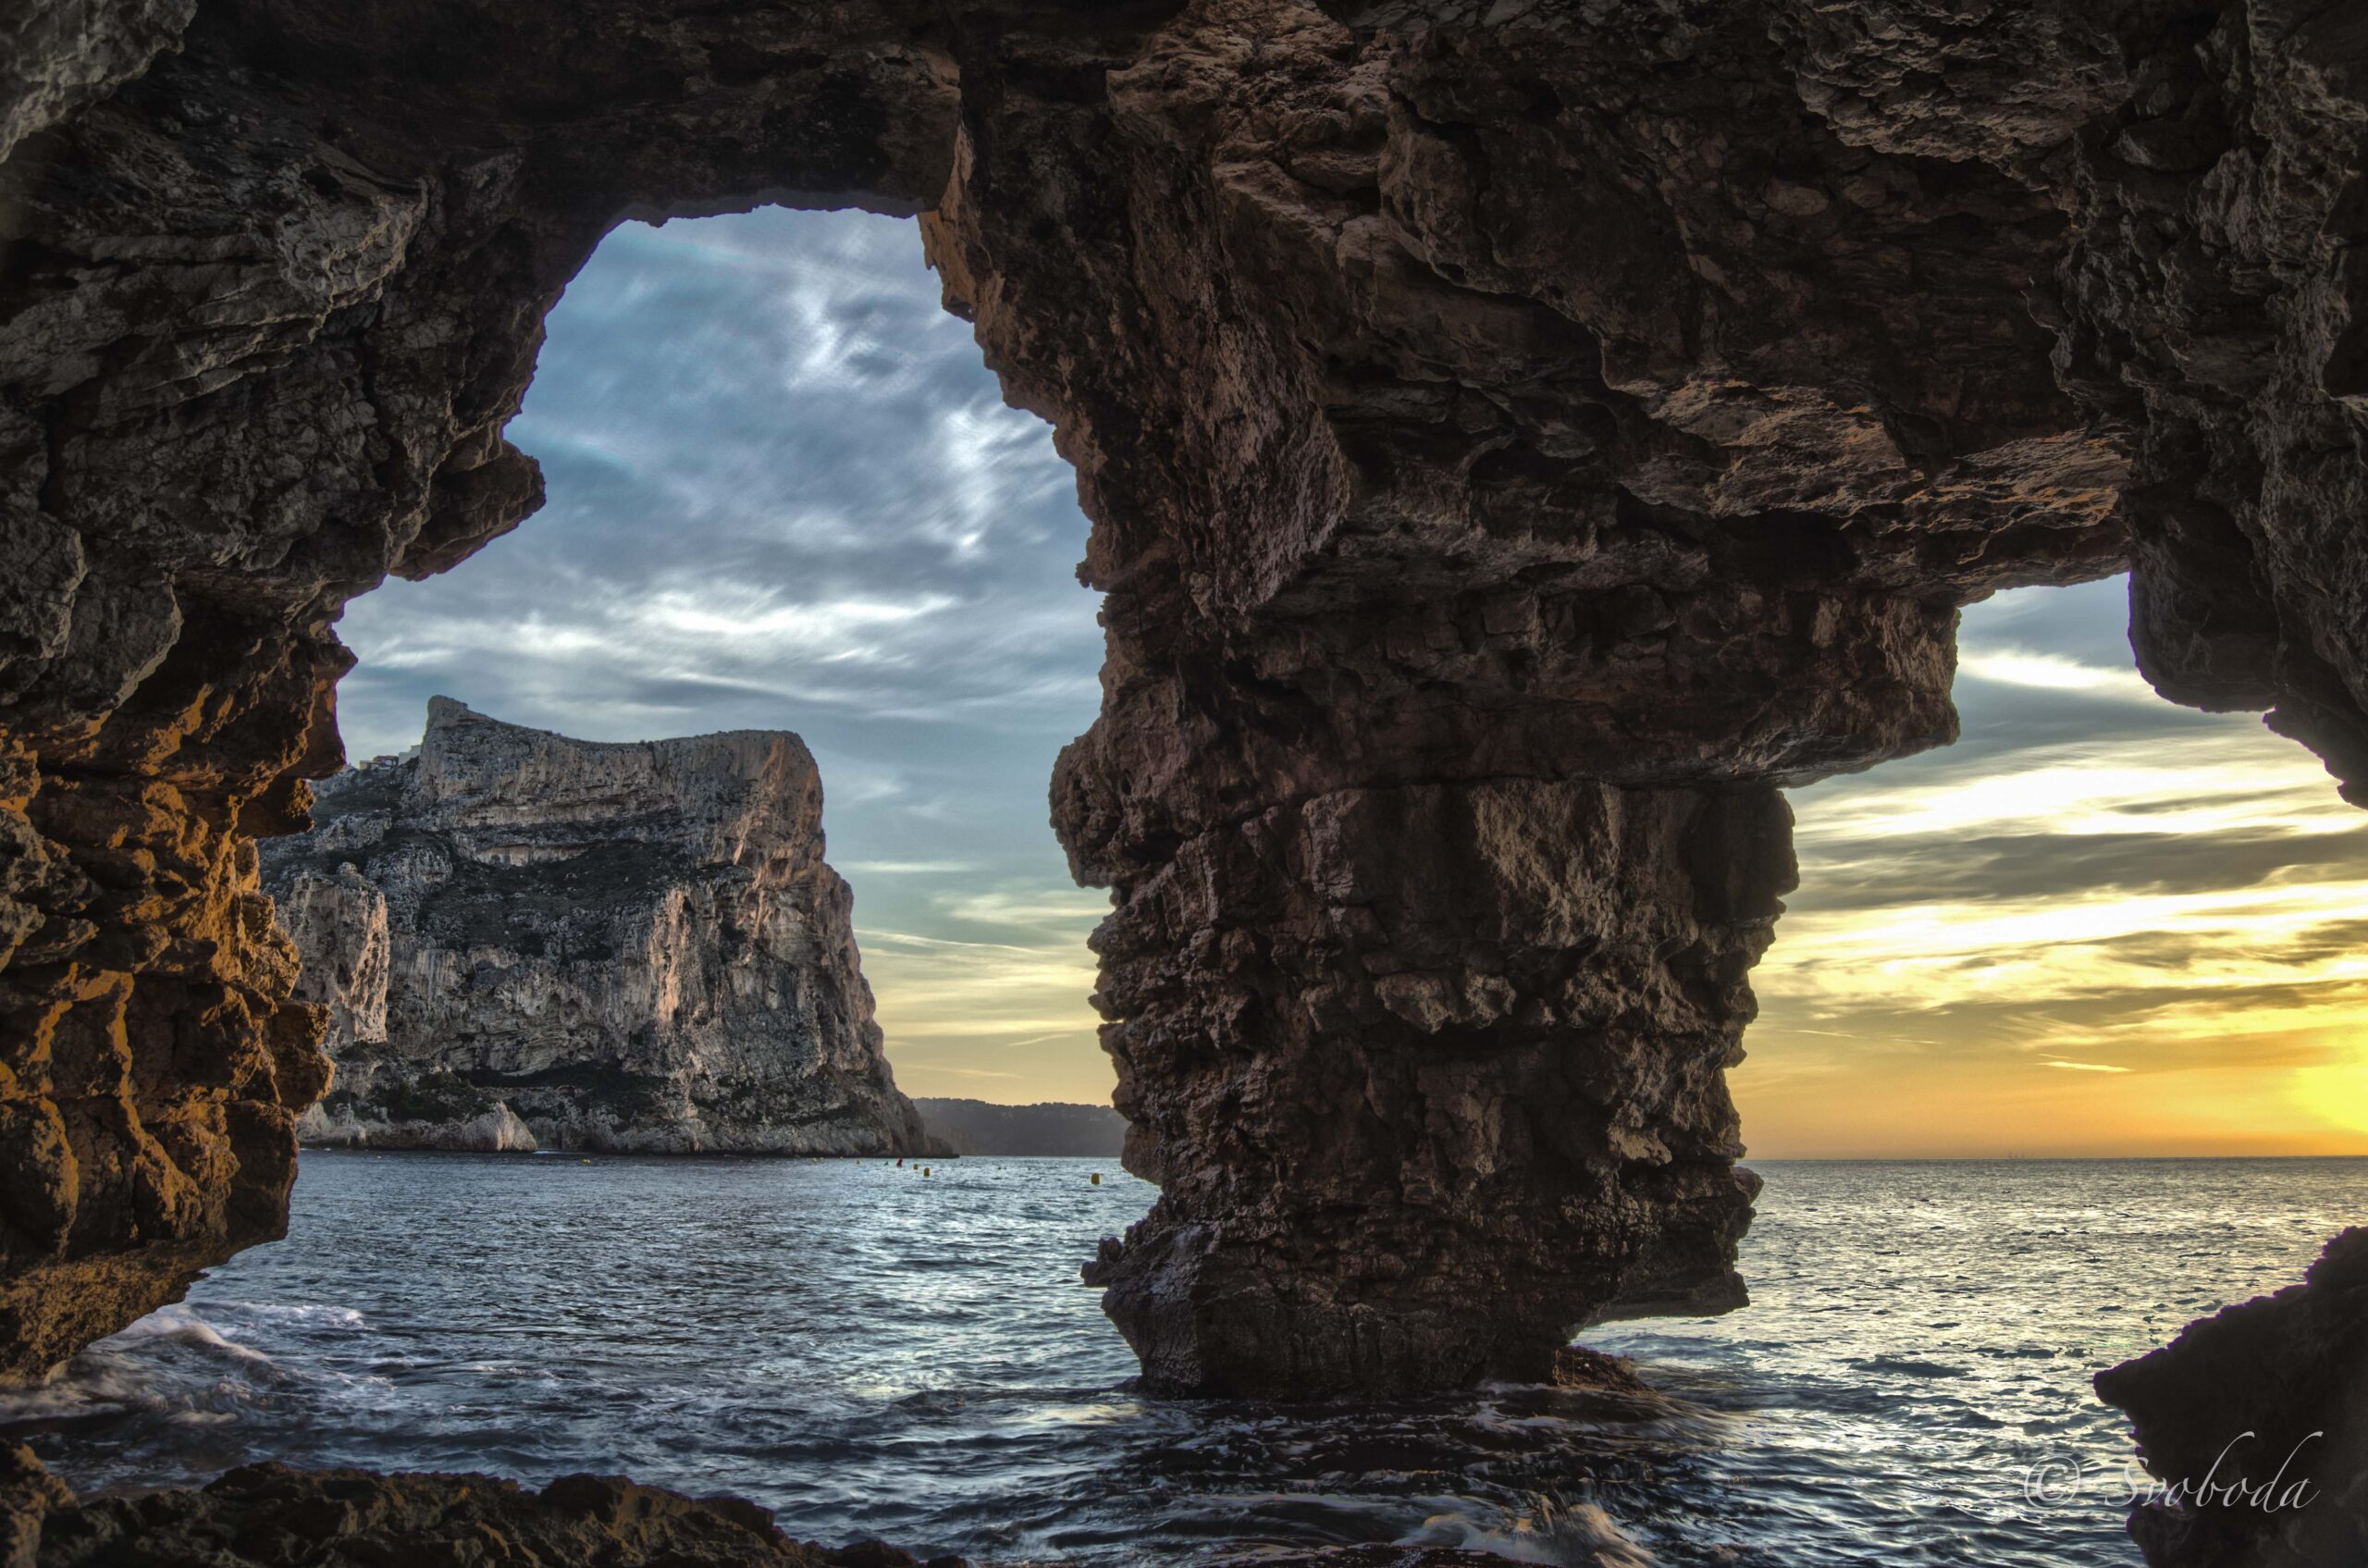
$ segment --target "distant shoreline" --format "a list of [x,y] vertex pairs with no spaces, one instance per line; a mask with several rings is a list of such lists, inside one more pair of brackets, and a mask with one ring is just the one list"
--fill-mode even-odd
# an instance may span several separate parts
[[376,1146],[347,1143],[301,1143],[300,1154],[385,1156],[391,1155],[532,1160],[544,1159],[561,1162],[628,1159],[659,1162],[728,1160],[775,1163],[873,1163],[914,1165],[990,1159],[1039,1159],[1101,1160],[1115,1168],[1115,1157],[1096,1154],[910,1154],[821,1153],[812,1154],[758,1151],[709,1150],[676,1152],[549,1149],[493,1151],[403,1146]]
[[[1015,1105],[945,1097],[913,1097],[911,1103],[920,1117],[929,1154],[906,1154],[905,1158],[1016,1157],[1092,1158],[1116,1164],[1124,1147],[1128,1123],[1109,1105],[1055,1101]],[[489,1153],[588,1157],[712,1158],[735,1156],[790,1160],[896,1158],[894,1151],[876,1152],[707,1149],[688,1150],[604,1150],[595,1147],[452,1149],[349,1142],[312,1142],[300,1140],[300,1148],[379,1154],[404,1153]]]
[[[1910,1166],[2161,1164],[2368,1163],[2368,1154],[2251,1154],[1844,1156],[1783,1156],[1745,1160],[1751,1168],[1817,1165]],[[410,1147],[302,1143],[299,1148],[303,1154],[406,1155],[511,1159],[693,1161],[701,1160],[740,1160],[783,1163],[810,1162],[894,1162],[900,1157],[890,1154],[794,1153],[719,1150],[678,1152],[546,1149],[538,1151],[477,1151]],[[906,1165],[941,1161],[1029,1158],[1114,1162],[1116,1154],[993,1152],[901,1156]]]
[[913,1103],[932,1142],[958,1153],[975,1155],[1085,1156],[1116,1161],[1124,1146],[1128,1123],[1110,1105],[1056,1102],[1013,1105],[961,1098],[913,1097]]

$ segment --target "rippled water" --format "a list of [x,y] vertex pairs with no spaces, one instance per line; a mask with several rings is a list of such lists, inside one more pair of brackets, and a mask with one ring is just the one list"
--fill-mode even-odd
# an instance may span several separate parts
[[[177,1484],[250,1459],[500,1472],[536,1481],[583,1469],[759,1499],[809,1537],[871,1536],[1001,1563],[1201,1561],[1276,1543],[1409,1541],[1481,1545],[1536,1562],[1692,1565],[2135,1564],[2120,1528],[2124,1431],[2087,1389],[2092,1370],[2157,1344],[2190,1317],[2295,1278],[2326,1237],[2368,1208],[2368,1161],[1761,1164],[1769,1184],[1744,1258],[1756,1304],[1728,1318],[1618,1327],[1589,1342],[1631,1356],[1669,1398],[1643,1405],[1523,1387],[1382,1407],[1292,1407],[1144,1399],[1126,1387],[1136,1367],[1075,1268],[1149,1203],[1149,1188],[1091,1160],[962,1159],[919,1173],[880,1162],[684,1161],[306,1154],[289,1241],[252,1251],[0,1414],[80,1489]],[[2086,1465],[2077,1497],[2041,1507],[2026,1497],[2027,1466]]]

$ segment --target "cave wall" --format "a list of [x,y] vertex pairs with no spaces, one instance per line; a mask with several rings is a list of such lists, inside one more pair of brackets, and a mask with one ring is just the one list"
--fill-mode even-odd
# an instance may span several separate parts
[[294,1113],[322,1091],[317,1030],[255,883],[252,838],[302,822],[305,785],[336,765],[337,611],[385,576],[444,570],[536,507],[535,466],[503,440],[555,295],[611,223],[775,200],[906,212],[1012,399],[1054,421],[1093,526],[1081,575],[1107,593],[1104,712],[1057,767],[1053,817],[1079,876],[1118,895],[1096,945],[1131,1167],[1163,1185],[1153,1211],[1092,1266],[1150,1373],[1173,1386],[1318,1392],[1539,1374],[1566,1329],[1603,1314],[1728,1306],[1753,1184],[1722,1079],[1753,1010],[1747,981],[1794,875],[1780,787],[1948,740],[1955,609],[1994,589],[2131,570],[2140,668],[2177,701],[2266,709],[2350,784],[2368,778],[2368,585],[2347,546],[2361,499],[2363,59],[2357,10],[2293,1],[2103,6],[2054,0],[1029,4],[592,2],[85,3],[1,22],[0,308],[0,721],[6,728],[0,881],[1,1350],[23,1374],[179,1292],[191,1272],[284,1225]]

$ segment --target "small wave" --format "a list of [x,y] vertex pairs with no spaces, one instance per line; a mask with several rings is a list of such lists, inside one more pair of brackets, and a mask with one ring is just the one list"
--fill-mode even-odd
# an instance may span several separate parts
[[91,1348],[96,1353],[130,1349],[144,1340],[161,1340],[267,1367],[273,1364],[270,1356],[224,1337],[216,1328],[187,1305],[176,1304],[161,1307]]
[[969,1393],[960,1389],[924,1389],[893,1400],[892,1409],[918,1414],[949,1414],[964,1410],[969,1402]]
[[1876,1356],[1847,1361],[1846,1364],[1864,1372],[1918,1378],[1957,1378],[1968,1376],[1965,1369],[1942,1364],[1897,1356]]
[[1527,1512],[1485,1526],[1467,1517],[1452,1513],[1435,1516],[1403,1544],[1490,1552],[1513,1562],[1563,1568],[1655,1568],[1657,1560],[1646,1549],[1627,1536],[1607,1512],[1593,1502],[1568,1502],[1550,1496],[1538,1496]]
[[191,1307],[176,1303],[153,1312],[54,1369],[41,1384],[0,1396],[0,1428],[25,1429],[60,1426],[128,1415],[158,1418],[179,1425],[212,1425],[237,1420],[239,1411],[294,1378],[268,1355],[225,1336]]
[[95,1414],[149,1407],[157,1402],[143,1381],[128,1364],[85,1352],[63,1366],[54,1369],[43,1382],[0,1395],[0,1428],[51,1425]]
[[953,1414],[975,1408],[1008,1410],[1027,1417],[1098,1422],[1140,1413],[1143,1402],[1124,1389],[1108,1388],[1043,1387],[947,1386],[923,1389],[887,1397],[888,1408],[912,1414]]
[[240,1414],[235,1411],[215,1411],[192,1409],[185,1409],[172,1413],[166,1419],[172,1424],[182,1426],[229,1425],[240,1421]]
[[349,1329],[359,1329],[367,1327],[364,1314],[357,1309],[322,1303],[247,1303],[242,1302],[216,1309],[234,1312],[244,1316],[312,1325],[322,1325]]

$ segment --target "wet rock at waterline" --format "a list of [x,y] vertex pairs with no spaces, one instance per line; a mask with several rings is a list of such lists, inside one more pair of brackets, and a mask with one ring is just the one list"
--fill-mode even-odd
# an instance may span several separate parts
[[[693,1497],[614,1477],[574,1474],[532,1491],[514,1481],[476,1474],[386,1474],[358,1470],[304,1470],[271,1462],[235,1468],[204,1488],[80,1501],[22,1445],[0,1451],[0,1568],[374,1568],[449,1562],[476,1568],[964,1568],[968,1559],[947,1555],[926,1560],[877,1539],[832,1549],[792,1538],[767,1508],[734,1496]],[[1349,1547],[1256,1554],[1264,1568],[1495,1568],[1520,1561],[1483,1550],[1402,1547]],[[1620,1543],[1616,1529],[1586,1530],[1592,1510],[1582,1509],[1558,1538]],[[1622,1549],[1587,1559],[1604,1568],[1643,1568],[1643,1558]]]
[[346,770],[317,787],[312,832],[265,843],[262,878],[303,959],[296,996],[326,1007],[336,1082],[298,1124],[306,1142],[392,1148],[857,1154],[920,1152],[925,1142],[916,1110],[894,1086],[852,933],[850,889],[823,859],[820,773],[797,737],[780,732],[740,732],[630,745],[589,743],[498,722],[439,697],[415,754]]
[[[11,1549],[5,1568],[387,1568],[394,1564],[468,1564],[475,1568],[923,1568],[913,1555],[872,1541],[833,1549],[788,1538],[767,1509],[733,1497],[694,1498],[611,1477],[570,1475],[536,1491],[483,1475],[387,1475],[357,1470],[302,1471],[274,1463],[243,1466],[204,1488],[79,1502],[21,1447],[0,1456],[0,1530]],[[961,1558],[934,1559],[926,1568],[962,1568]]]

